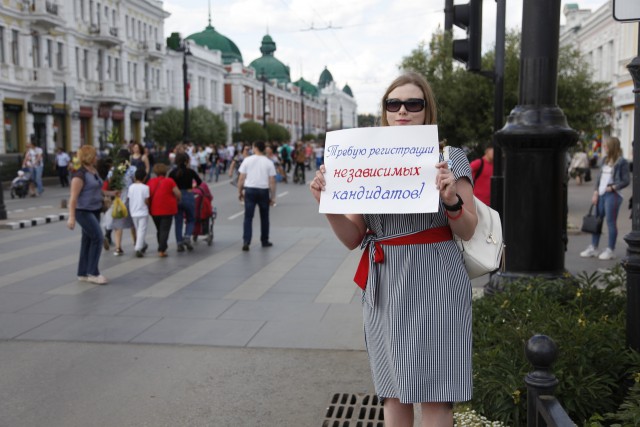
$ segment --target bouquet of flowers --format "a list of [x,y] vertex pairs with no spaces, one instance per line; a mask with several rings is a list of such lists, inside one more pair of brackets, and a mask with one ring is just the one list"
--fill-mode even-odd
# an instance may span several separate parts
[[129,162],[123,162],[112,169],[111,176],[109,180],[109,190],[115,191],[119,191],[123,189],[124,185],[124,178],[125,174],[129,167]]

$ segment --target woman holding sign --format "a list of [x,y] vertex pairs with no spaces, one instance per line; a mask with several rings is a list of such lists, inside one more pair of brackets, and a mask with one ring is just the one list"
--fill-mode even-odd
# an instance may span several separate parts
[[[360,247],[365,251],[354,280],[363,290],[363,311],[366,342],[376,393],[384,401],[385,426],[413,426],[413,403],[421,403],[422,426],[453,426],[452,403],[470,400],[472,395],[471,284],[460,252],[453,240],[453,233],[466,241],[473,236],[477,222],[473,193],[471,170],[465,154],[461,149],[451,148],[449,162],[441,161],[432,166],[437,169],[435,183],[440,199],[438,212],[413,214],[325,214],[333,230],[343,244],[350,249]],[[405,73],[392,82],[382,98],[382,126],[432,125],[436,123],[436,108],[434,95],[427,81],[418,73]],[[317,202],[325,188],[326,167],[322,166],[309,186]]]

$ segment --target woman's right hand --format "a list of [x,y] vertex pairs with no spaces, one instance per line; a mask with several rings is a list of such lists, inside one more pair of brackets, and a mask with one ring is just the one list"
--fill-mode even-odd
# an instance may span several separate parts
[[315,178],[311,181],[310,186],[310,190],[312,194],[318,203],[320,202],[320,198],[321,192],[325,190],[326,180],[325,182],[324,174],[326,171],[325,165],[321,165],[319,169],[316,172]]
[[593,205],[597,205],[599,196],[598,193],[598,191],[594,191],[592,198],[592,203]]
[[70,230],[74,230],[76,221],[75,222],[75,218],[73,218],[69,217],[67,221],[67,226]]

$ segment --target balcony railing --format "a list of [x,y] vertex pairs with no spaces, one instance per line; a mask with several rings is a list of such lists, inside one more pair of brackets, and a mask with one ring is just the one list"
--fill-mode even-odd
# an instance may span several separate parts
[[52,27],[64,25],[64,21],[62,17],[62,4],[52,0],[29,0],[29,5],[28,9],[29,15],[29,19],[39,25],[50,28]]
[[123,42],[119,37],[119,32],[117,27],[111,26],[103,22],[99,24],[91,24],[89,27],[89,34],[91,35],[94,42],[102,44],[111,47],[122,44]]

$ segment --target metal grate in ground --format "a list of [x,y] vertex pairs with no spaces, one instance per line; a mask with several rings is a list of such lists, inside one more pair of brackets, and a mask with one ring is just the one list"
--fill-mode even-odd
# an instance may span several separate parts
[[384,427],[383,407],[376,395],[366,394],[337,393],[331,398],[322,427]]

